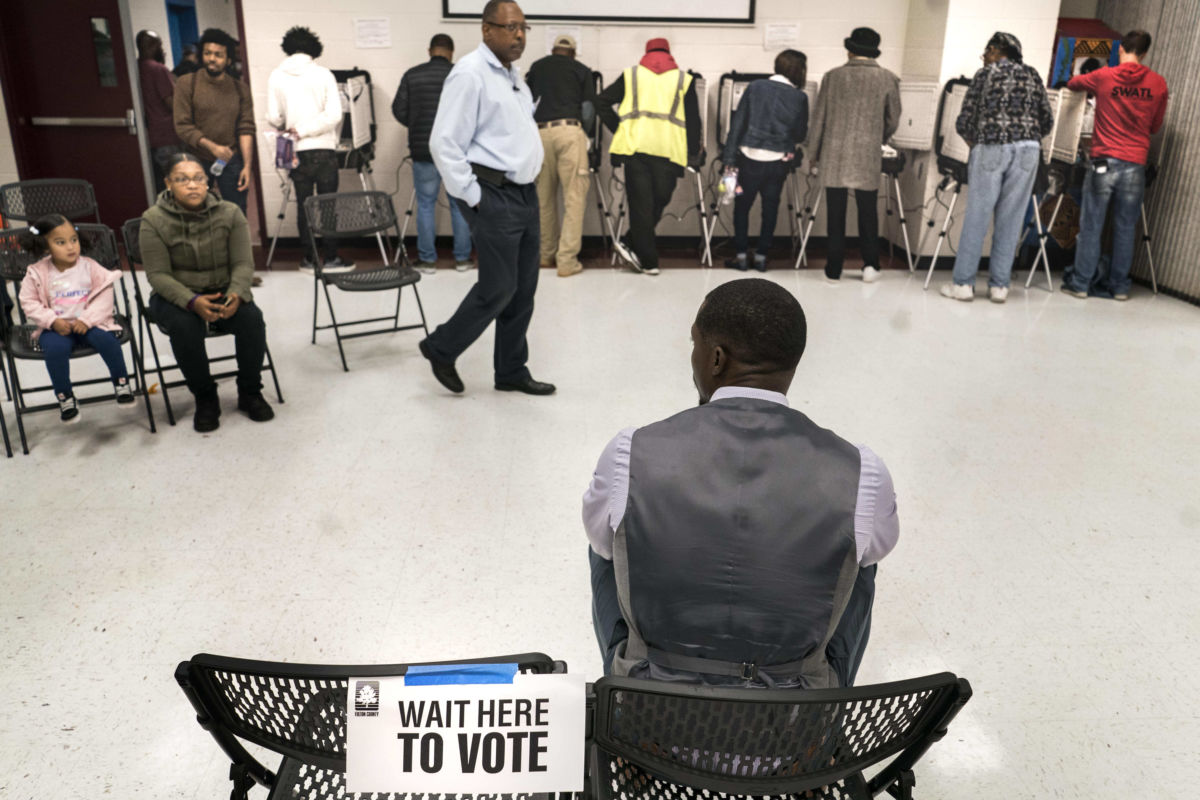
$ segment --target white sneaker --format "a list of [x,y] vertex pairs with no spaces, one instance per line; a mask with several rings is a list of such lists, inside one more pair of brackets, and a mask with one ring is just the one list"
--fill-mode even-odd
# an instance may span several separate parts
[[1006,301],[1008,294],[1008,287],[989,286],[989,300],[994,303],[1003,303]]
[[640,272],[642,271],[640,261],[635,253],[622,241],[616,241],[614,244],[614,249],[619,257],[627,263],[634,269]]
[[974,290],[973,286],[967,285],[960,285],[952,282],[940,286],[940,294],[945,297],[961,301],[969,302],[974,299]]
[[456,261],[455,266],[455,270],[459,272],[465,272],[475,268],[474,262],[467,258],[466,260]]
[[862,280],[866,283],[872,283],[878,280],[880,274],[880,270],[871,266],[864,266],[862,273]]
[[640,270],[645,274],[655,276],[660,274],[660,269],[656,267],[653,267]]
[[421,274],[432,275],[436,274],[437,270],[436,262],[431,262],[421,261],[417,263],[416,268]]

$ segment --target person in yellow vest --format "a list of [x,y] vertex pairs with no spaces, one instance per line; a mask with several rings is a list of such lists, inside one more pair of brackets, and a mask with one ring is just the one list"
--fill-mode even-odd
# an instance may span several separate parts
[[645,54],[636,66],[630,67],[597,97],[597,114],[614,135],[609,149],[613,166],[624,165],[625,194],[629,205],[630,220],[627,240],[616,243],[617,252],[637,271],[652,275],[660,273],[654,238],[655,228],[671,198],[677,181],[689,164],[698,165],[702,146],[702,124],[696,90],[691,75],[680,69],[671,55],[666,38],[653,38],[646,43]]

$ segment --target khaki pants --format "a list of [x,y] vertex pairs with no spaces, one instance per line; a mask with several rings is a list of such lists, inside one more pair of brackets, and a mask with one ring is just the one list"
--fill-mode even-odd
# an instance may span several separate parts
[[[543,265],[555,258],[559,274],[571,274],[579,268],[578,256],[581,246],[582,225],[590,179],[587,154],[588,140],[581,127],[568,125],[539,129],[545,155],[541,171],[536,182],[541,224],[540,260]],[[557,216],[557,196],[560,183],[562,187],[564,209],[561,231]]]

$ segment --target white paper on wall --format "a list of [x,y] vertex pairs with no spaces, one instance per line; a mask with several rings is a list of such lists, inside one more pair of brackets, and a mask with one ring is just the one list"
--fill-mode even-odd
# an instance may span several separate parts
[[366,49],[390,48],[392,44],[390,33],[390,18],[355,18],[353,22],[355,35],[355,48]]
[[764,27],[764,51],[777,51],[798,48],[800,39],[800,27],[798,23],[766,23]]

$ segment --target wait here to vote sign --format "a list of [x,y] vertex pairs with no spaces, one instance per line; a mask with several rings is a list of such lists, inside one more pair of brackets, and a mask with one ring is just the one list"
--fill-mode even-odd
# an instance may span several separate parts
[[430,685],[417,677],[350,678],[348,687],[346,788],[348,792],[475,793],[575,792],[584,789],[585,683],[581,674],[515,675],[506,683],[442,683]]

